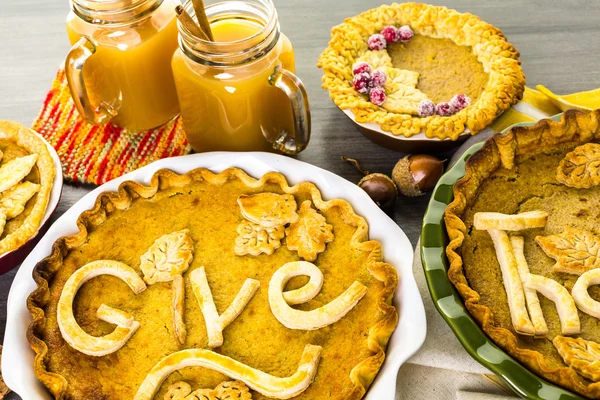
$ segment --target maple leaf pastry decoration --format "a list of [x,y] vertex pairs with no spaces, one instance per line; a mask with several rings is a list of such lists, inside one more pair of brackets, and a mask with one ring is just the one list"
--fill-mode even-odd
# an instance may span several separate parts
[[556,176],[557,180],[567,186],[575,188],[590,188],[600,184],[600,144],[594,143],[587,143],[574,149],[573,151],[568,153],[560,163],[558,167]]
[[561,234],[546,236],[537,236],[535,240],[548,256],[555,259],[556,263],[553,267],[553,271],[579,275],[587,271],[600,267],[600,238],[589,231],[568,226],[565,226],[564,230]]
[[325,252],[326,244],[334,240],[333,225],[327,224],[325,217],[311,206],[311,201],[307,200],[303,202],[299,211],[300,219],[296,222],[291,224],[286,230],[286,241],[288,250],[298,251],[298,255],[306,261],[314,261],[319,253]]

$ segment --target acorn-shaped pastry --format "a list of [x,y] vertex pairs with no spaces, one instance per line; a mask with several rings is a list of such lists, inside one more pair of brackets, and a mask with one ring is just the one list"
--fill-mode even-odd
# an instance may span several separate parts
[[431,155],[410,155],[400,159],[393,169],[392,178],[400,193],[406,196],[413,197],[422,195],[426,192],[434,188],[444,171],[444,161],[432,156]]

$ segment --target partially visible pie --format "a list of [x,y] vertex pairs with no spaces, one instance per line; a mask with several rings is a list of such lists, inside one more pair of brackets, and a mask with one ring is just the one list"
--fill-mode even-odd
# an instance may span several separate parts
[[19,124],[7,121],[0,121],[0,255],[16,249],[21,246],[36,234],[44,216],[52,188],[55,171],[54,162],[44,142],[37,135],[27,128]]
[[180,175],[167,170],[157,171],[148,187],[128,180],[115,192],[101,193],[93,207],[78,218],[79,233],[55,241],[51,255],[37,265],[33,274],[39,288],[31,294],[27,305],[34,318],[27,336],[35,353],[35,373],[56,398],[81,399],[183,400],[268,399],[361,399],[385,360],[385,348],[399,318],[390,301],[398,282],[396,269],[382,260],[380,243],[368,239],[368,225],[344,199],[323,200],[317,188],[307,181],[290,187],[282,175],[270,172],[257,181],[236,168],[216,174],[202,168]]
[[512,128],[506,135],[498,134],[486,142],[482,148],[467,160],[465,176],[454,185],[454,200],[446,209],[445,220],[450,242],[446,251],[450,264],[448,276],[465,301],[466,307],[488,336],[511,355],[540,376],[590,398],[600,398],[600,241],[600,180],[598,176],[598,144],[600,140],[600,110],[587,113],[571,110],[565,113],[560,121],[543,120],[533,126]]
[[324,70],[323,85],[336,105],[343,109],[350,109],[358,122],[379,124],[383,130],[408,137],[424,132],[427,137],[456,139],[468,128],[472,135],[485,128],[501,113],[522,98],[525,80],[519,61],[519,53],[499,29],[471,14],[458,12],[445,7],[416,3],[395,4],[381,6],[350,18],[332,29],[329,45],[321,55],[318,64]]

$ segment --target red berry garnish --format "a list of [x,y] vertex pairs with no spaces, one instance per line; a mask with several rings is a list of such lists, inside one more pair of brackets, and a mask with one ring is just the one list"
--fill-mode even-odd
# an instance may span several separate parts
[[380,87],[375,87],[369,92],[370,100],[373,104],[380,106],[385,102],[386,98],[386,94],[384,88]]
[[386,73],[382,70],[378,69],[378,70],[373,71],[371,75],[372,81],[374,87],[382,87],[385,85],[387,78]]
[[371,72],[371,68],[369,64],[367,62],[363,61],[359,61],[353,65],[353,75],[357,75],[357,74],[365,72],[370,74]]
[[417,111],[418,111],[418,115],[421,117],[427,117],[432,116],[436,114],[436,107],[434,103],[430,100],[424,100],[419,103]]
[[471,104],[471,101],[469,97],[463,94],[457,94],[449,102],[452,107],[457,111],[459,111],[467,107]]
[[439,102],[437,106],[437,114],[441,116],[449,116],[453,115],[456,111],[452,105],[449,104],[451,103],[445,102]]
[[356,74],[353,79],[353,84],[355,90],[362,94],[368,94],[372,87],[372,80],[370,74],[365,72],[361,72],[363,73]]
[[386,48],[386,40],[384,36],[380,34],[374,34],[369,37],[368,42],[368,48],[371,50],[382,50]]
[[383,35],[387,43],[396,43],[399,39],[399,33],[397,28],[393,26],[387,26],[382,29],[380,33]]
[[399,39],[400,42],[405,43],[409,41],[414,37],[414,33],[411,28],[407,25],[404,25],[398,29]]

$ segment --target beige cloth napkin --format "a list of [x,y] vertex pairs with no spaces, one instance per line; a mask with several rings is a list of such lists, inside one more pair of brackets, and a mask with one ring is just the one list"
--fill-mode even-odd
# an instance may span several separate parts
[[427,337],[420,351],[411,358],[400,370],[398,375],[396,400],[513,400],[518,397],[514,394],[491,372],[470,357],[436,309],[430,297],[422,267],[418,242],[413,265],[413,272],[422,297],[427,318]]

